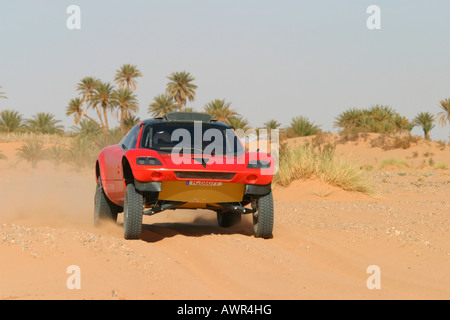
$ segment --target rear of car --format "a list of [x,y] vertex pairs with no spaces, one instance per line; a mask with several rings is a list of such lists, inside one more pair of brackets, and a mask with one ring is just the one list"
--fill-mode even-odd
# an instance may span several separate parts
[[[140,123],[116,146],[103,150],[97,163],[98,172],[102,172],[101,166],[114,166],[119,163],[118,176],[113,168],[114,179],[98,173],[96,199],[103,196],[115,211],[124,211],[124,234],[126,239],[138,239],[141,233],[142,215],[152,215],[167,209],[209,209],[216,212],[218,222],[221,227],[229,227],[239,222],[242,214],[253,214],[255,236],[265,238],[272,237],[273,221],[273,202],[271,188],[274,164],[274,158],[267,153],[248,153],[232,128],[223,123],[214,121],[207,114],[175,112],[160,118],[151,119]],[[103,217],[115,219],[118,214],[103,208],[106,212]],[[96,206],[96,221],[101,219],[100,208]],[[106,184],[101,184],[102,179],[107,180]]]

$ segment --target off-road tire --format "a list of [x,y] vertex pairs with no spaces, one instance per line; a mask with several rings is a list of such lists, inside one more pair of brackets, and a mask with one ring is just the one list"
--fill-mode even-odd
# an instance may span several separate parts
[[254,235],[258,238],[263,238],[265,239],[272,238],[274,219],[273,196],[271,191],[269,194],[262,196],[257,200],[256,211],[253,215]]
[[101,223],[101,221],[111,221],[116,222],[118,213],[121,212],[121,207],[120,207],[109,200],[105,193],[103,189],[102,184],[100,177],[98,177],[95,195],[94,200],[94,226],[99,226]]
[[239,213],[228,211],[218,211],[217,214],[217,220],[220,227],[227,228],[237,224],[241,222],[241,214]]
[[125,239],[140,239],[141,231],[142,228],[143,210],[144,199],[142,193],[136,190],[134,184],[128,184],[127,186],[124,204],[124,235]]

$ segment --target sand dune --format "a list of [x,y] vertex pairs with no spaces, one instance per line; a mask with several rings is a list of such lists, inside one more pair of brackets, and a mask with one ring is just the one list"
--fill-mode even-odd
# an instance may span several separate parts
[[[90,170],[77,172],[64,165],[57,170],[45,160],[33,171],[26,162],[15,163],[15,150],[21,143],[0,143],[0,149],[9,159],[0,161],[0,299],[450,299],[450,247],[449,224],[450,202],[450,171],[418,166],[432,158],[436,162],[450,162],[450,146],[442,150],[438,145],[419,144],[408,149],[384,150],[370,147],[367,140],[337,145],[336,154],[349,157],[360,165],[373,166],[368,173],[378,192],[376,197],[344,191],[315,180],[295,182],[287,188],[275,187],[275,223],[273,239],[264,240],[253,238],[251,216],[245,216],[241,224],[228,229],[218,227],[214,212],[185,210],[167,211],[145,219],[141,240],[125,241],[122,235],[122,214],[116,224],[107,224],[100,228],[93,228],[94,175]],[[75,264],[81,269],[81,289],[68,290],[66,283],[69,276],[66,268]],[[366,283],[370,264],[379,266],[381,273],[381,289],[368,290]],[[410,168],[378,168],[383,158],[399,158],[409,162]]]

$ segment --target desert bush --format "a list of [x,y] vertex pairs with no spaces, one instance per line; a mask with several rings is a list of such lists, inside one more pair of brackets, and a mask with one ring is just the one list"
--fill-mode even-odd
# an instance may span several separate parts
[[352,132],[344,130],[340,133],[340,137],[337,142],[339,144],[344,144],[348,142],[354,142],[359,140],[360,133],[358,132]]
[[448,170],[450,169],[450,165],[447,163],[437,163],[433,165],[433,169],[440,170]]
[[380,163],[379,168],[380,169],[382,169],[388,166],[391,166],[399,168],[408,168],[410,167],[408,163],[405,161],[400,159],[394,158],[387,158],[389,159],[385,159]]
[[1,150],[0,153],[0,160],[7,160],[8,159],[6,155],[5,156]]
[[332,135],[328,133],[324,133],[321,131],[319,131],[316,135],[315,134],[311,140],[312,145],[315,146],[320,146],[326,144],[328,144],[335,140]]
[[394,135],[392,134],[380,134],[379,136],[371,140],[370,141],[370,147],[377,147],[381,148],[386,151],[386,150],[399,149],[406,149],[410,148],[413,144],[417,143],[420,139],[419,137],[413,136],[409,134]]
[[438,146],[441,151],[444,150],[445,150],[446,146],[446,142],[441,140],[440,140],[438,141],[437,142]]
[[100,151],[100,148],[96,146],[95,142],[88,137],[80,136],[75,138],[70,146],[65,153],[65,161],[76,169],[79,169],[87,167],[93,167],[97,156]]
[[16,154],[19,159],[18,163],[19,162],[23,160],[27,161],[31,164],[32,168],[37,168],[37,166],[38,162],[45,159],[46,158],[46,154],[45,149],[42,143],[37,141],[31,141],[25,143],[19,148],[17,150]]
[[368,194],[373,194],[374,190],[368,181],[365,172],[359,169],[347,160],[343,159],[337,159],[334,154],[335,146],[330,144],[326,145],[321,148],[317,148],[310,144],[305,144],[296,146],[290,149],[285,148],[280,152],[279,163],[279,169],[274,178],[275,183],[285,186],[290,184],[293,180],[306,179],[316,177],[322,181],[349,191],[353,191],[362,192]]
[[54,164],[56,168],[59,168],[60,164],[64,162],[66,153],[66,148],[65,148],[61,146],[53,145],[53,146],[46,150],[47,154],[47,158]]

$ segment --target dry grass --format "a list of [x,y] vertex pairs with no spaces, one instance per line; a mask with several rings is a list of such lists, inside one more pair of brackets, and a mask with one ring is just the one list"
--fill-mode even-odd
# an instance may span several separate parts
[[391,167],[402,168],[408,168],[410,167],[408,163],[405,161],[400,159],[394,158],[387,158],[389,159],[385,159],[380,163],[379,168],[380,169],[382,169],[389,166]]
[[390,134],[381,134],[376,138],[372,139],[370,142],[371,147],[377,147],[381,148],[386,151],[386,150],[399,149],[407,149],[416,144],[421,140],[421,138],[407,134],[396,134],[398,135]]
[[347,160],[335,158],[334,153],[334,146],[328,145],[318,148],[308,144],[296,146],[289,150],[286,145],[281,145],[279,159],[280,159],[278,171],[274,178],[275,183],[285,186],[289,185],[293,180],[302,180],[315,177],[328,184],[342,188],[343,190],[360,192],[371,195],[374,195],[374,190],[367,177],[366,172],[360,169]]
[[39,142],[45,144],[50,144],[69,145],[73,139],[73,138],[56,134],[43,134],[28,132],[23,132],[21,133],[15,132],[11,133],[0,133],[0,142],[26,142],[24,143],[31,142]]

